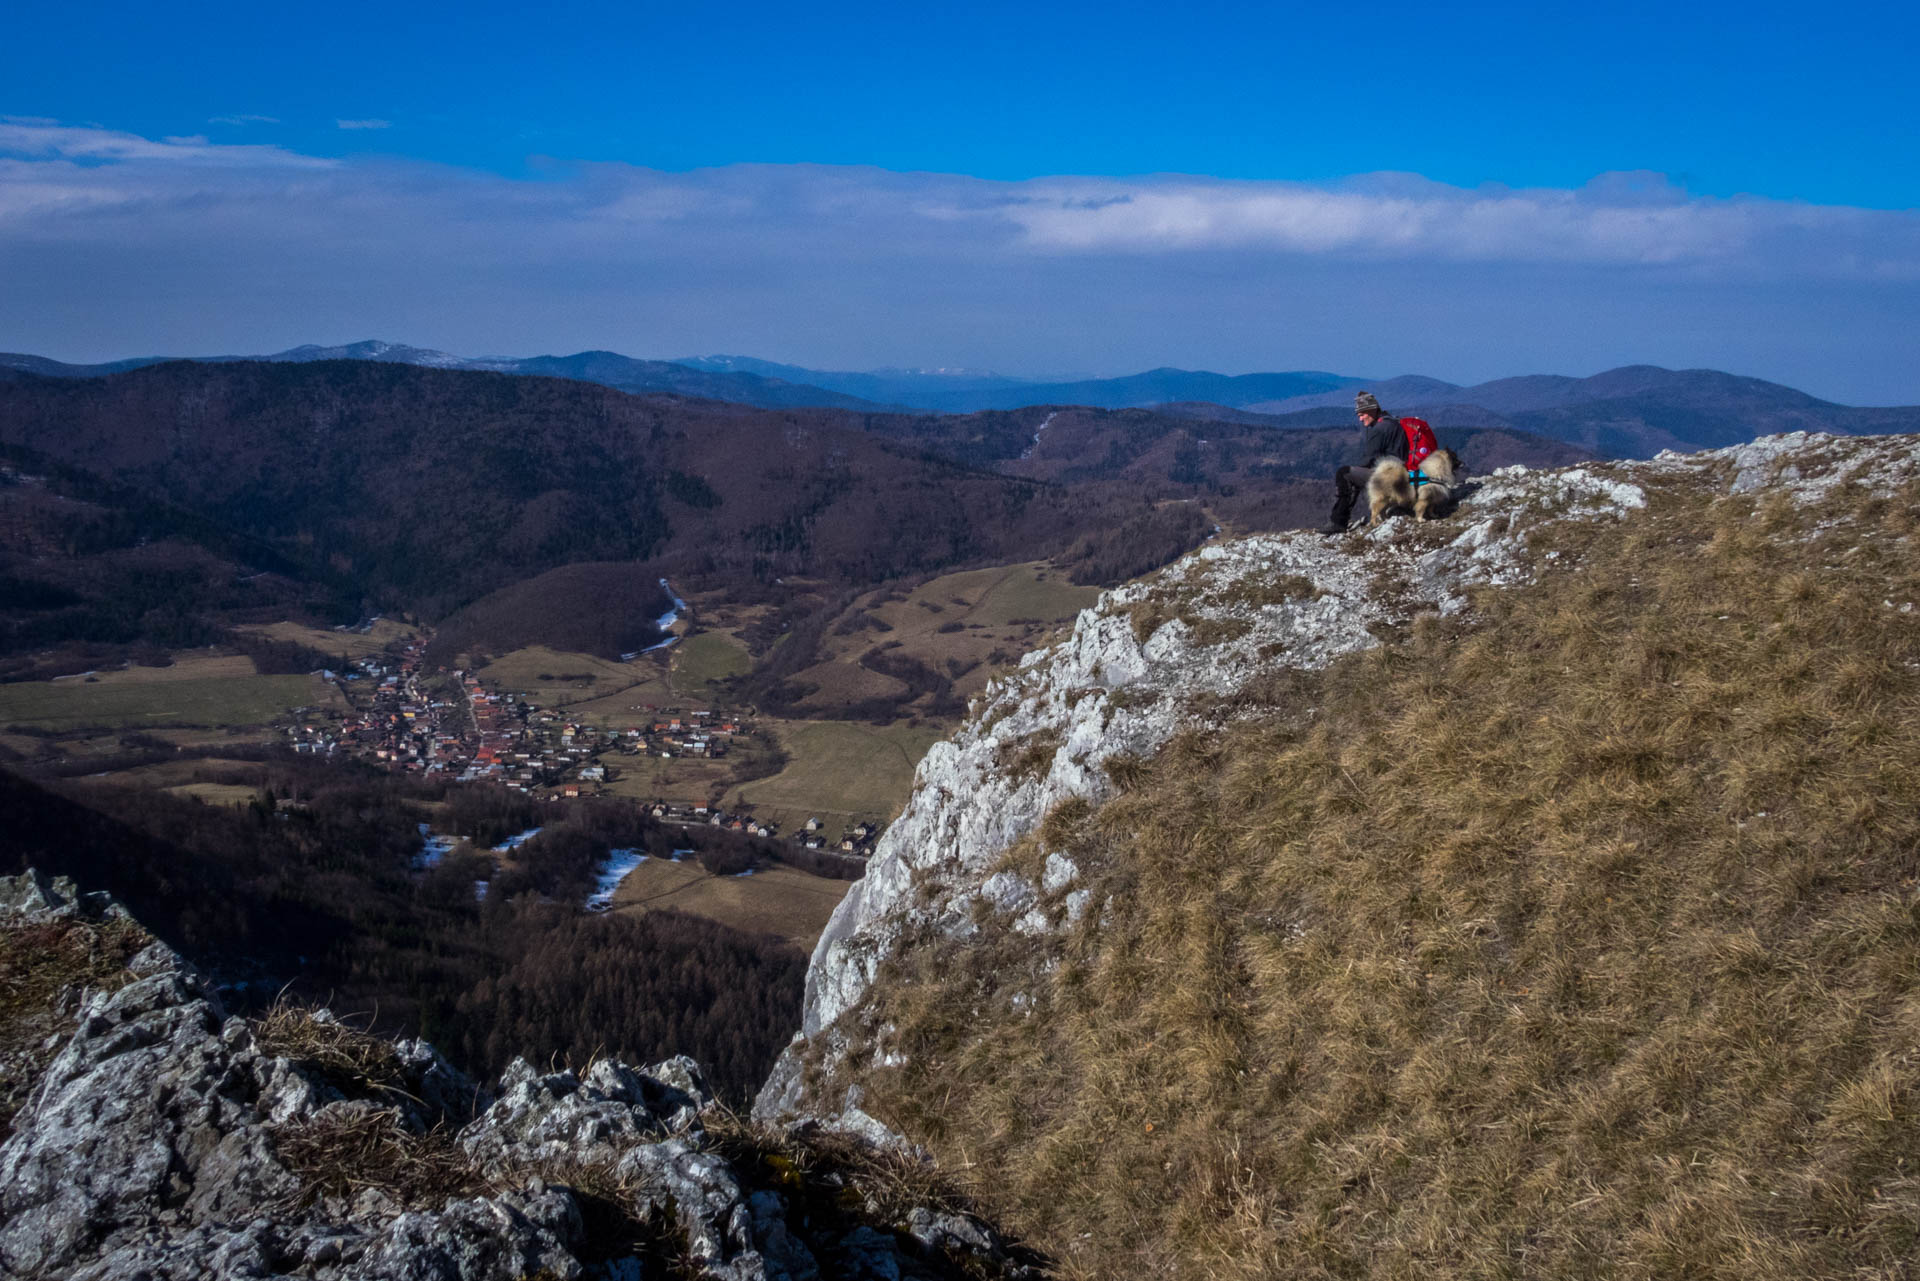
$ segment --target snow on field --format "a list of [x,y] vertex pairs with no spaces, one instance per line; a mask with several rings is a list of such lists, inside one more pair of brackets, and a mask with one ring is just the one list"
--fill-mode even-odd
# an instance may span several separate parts
[[434,833],[428,824],[420,823],[418,829],[425,842],[423,849],[412,858],[411,866],[413,870],[426,870],[437,866],[460,841],[459,837]]
[[673,603],[673,608],[656,620],[656,626],[663,631],[672,627],[677,621],[680,613],[688,608],[686,604],[672,589],[667,579],[663,577],[659,581],[659,585],[667,594]]
[[611,907],[615,892],[625,877],[646,860],[648,856],[635,849],[610,850],[608,859],[599,866],[595,889],[587,898],[584,905],[587,911],[604,912]]
[[515,849],[542,831],[542,827],[537,826],[523,832],[507,838],[493,848],[495,852],[507,852]]

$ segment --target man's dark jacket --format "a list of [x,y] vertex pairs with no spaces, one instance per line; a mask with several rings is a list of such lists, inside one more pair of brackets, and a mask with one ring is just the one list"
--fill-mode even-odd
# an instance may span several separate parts
[[1408,440],[1399,420],[1391,416],[1382,416],[1370,427],[1362,427],[1362,439],[1359,451],[1351,458],[1351,465],[1370,467],[1382,457],[1393,457],[1405,464],[1408,454]]

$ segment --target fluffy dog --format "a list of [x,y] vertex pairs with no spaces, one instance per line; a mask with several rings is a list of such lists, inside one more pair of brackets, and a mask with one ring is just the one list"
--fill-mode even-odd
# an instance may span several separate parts
[[1368,482],[1370,528],[1380,523],[1389,507],[1411,508],[1419,521],[1446,514],[1451,508],[1456,477],[1463,468],[1457,455],[1450,449],[1441,449],[1427,456],[1418,468],[1425,481],[1416,487],[1406,466],[1395,458],[1384,458],[1376,464]]

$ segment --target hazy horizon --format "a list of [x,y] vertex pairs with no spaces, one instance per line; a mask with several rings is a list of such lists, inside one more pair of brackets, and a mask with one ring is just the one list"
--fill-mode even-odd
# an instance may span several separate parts
[[1812,21],[1785,6],[1714,4],[1652,18],[1598,11],[1539,17],[1512,4],[1448,11],[1389,2],[1359,20],[1318,9],[982,7],[961,17],[850,5],[804,13],[751,4],[732,12],[723,41],[701,15],[580,3],[546,24],[485,1],[446,16],[344,5],[321,23],[218,0],[184,15],[127,4],[22,13],[0,59],[0,346],[84,364],[137,355],[253,353],[372,336],[469,355],[606,350],[659,360],[720,351],[826,370],[957,366],[1031,378],[1076,372],[1106,377],[1164,366],[1229,373],[1312,368],[1379,378],[1413,371],[1465,385],[1507,375],[1644,365],[1736,371],[1847,404],[1920,404],[1911,334],[1920,310],[1920,173],[1903,164],[1920,101],[1912,78],[1864,72],[1860,49],[1900,48],[1920,34],[1920,17],[1841,0]]

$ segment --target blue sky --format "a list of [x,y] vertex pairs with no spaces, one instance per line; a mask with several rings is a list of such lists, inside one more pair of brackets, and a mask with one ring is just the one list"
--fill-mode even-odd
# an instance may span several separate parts
[[1535,6],[982,5],[470,6],[433,12],[351,4],[288,9],[253,4],[21,10],[0,53],[0,347],[84,360],[155,351],[249,350],[377,336],[474,353],[608,348],[657,357],[729,350],[817,365],[974,364],[1020,373],[1117,372],[1154,365],[1426,373],[1458,380],[1546,370],[1586,374],[1625,361],[1727,367],[1858,402],[1920,401],[1911,335],[1920,316],[1919,19],[1895,4],[1593,6],[1545,19]]

